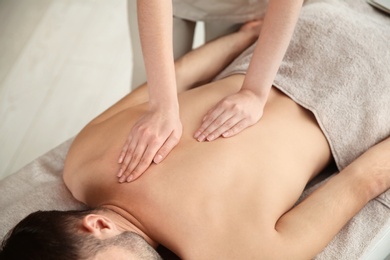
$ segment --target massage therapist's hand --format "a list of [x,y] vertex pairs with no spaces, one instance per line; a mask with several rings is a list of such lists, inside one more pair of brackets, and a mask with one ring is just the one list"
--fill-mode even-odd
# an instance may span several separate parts
[[240,132],[244,129],[254,124],[259,121],[263,114],[263,111],[266,100],[247,89],[242,89],[237,93],[229,96],[223,99],[204,116],[202,124],[193,137],[201,142],[206,140],[211,142],[221,136],[226,137],[230,137]]
[[178,143],[182,134],[182,125],[179,116],[178,109],[173,109],[173,111],[161,110],[149,111],[139,119],[133,127],[128,137],[120,155],[119,162],[121,165],[120,170],[118,173],[119,182],[130,182],[136,179],[145,172],[152,162],[157,163],[161,162]]

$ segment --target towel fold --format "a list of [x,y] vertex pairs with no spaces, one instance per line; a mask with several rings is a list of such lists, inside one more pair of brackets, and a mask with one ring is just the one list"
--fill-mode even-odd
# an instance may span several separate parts
[[87,207],[74,199],[62,180],[62,175],[65,157],[72,141],[71,139],[47,153],[43,155],[13,174],[0,181],[0,238],[3,238],[9,230],[30,213],[40,210],[61,210],[82,209]]
[[[292,41],[274,84],[294,100],[314,113],[332,148],[332,152],[339,168],[343,168],[367,149],[390,134],[390,86],[390,51],[387,45],[390,41],[390,19],[375,11],[362,0],[324,0],[320,1],[308,1],[303,10]],[[86,207],[74,199],[62,181],[62,174],[64,161],[71,139],[0,182],[0,238],[4,236],[8,230],[28,214],[37,210],[56,209],[60,210],[81,209]],[[358,259],[374,246],[374,242],[386,231],[390,230],[390,190],[368,203],[338,234],[316,259]],[[219,77],[237,73],[245,73],[249,62],[252,50],[248,49],[222,73]],[[305,197],[319,186],[315,186],[304,192]]]
[[[302,11],[289,47],[274,82],[274,86],[278,88],[302,106],[312,111],[327,138],[337,165],[340,171],[370,147],[384,139],[390,135],[390,49],[387,45],[390,41],[390,18],[370,6],[363,0],[313,0],[307,2]],[[246,73],[254,48],[254,44],[227,67],[217,78],[239,73]]]
[[[330,145],[333,156],[339,170],[344,168],[373,145],[390,136],[390,49],[388,45],[390,41],[390,17],[368,5],[365,0],[308,0],[303,8],[289,47],[274,82],[275,86],[299,104],[313,112]],[[390,189],[370,203],[342,229],[334,239],[316,259],[358,259],[370,250],[370,245],[374,244],[379,235],[390,231]],[[245,74],[249,65],[255,45],[252,45],[215,78],[219,79],[235,74]]]

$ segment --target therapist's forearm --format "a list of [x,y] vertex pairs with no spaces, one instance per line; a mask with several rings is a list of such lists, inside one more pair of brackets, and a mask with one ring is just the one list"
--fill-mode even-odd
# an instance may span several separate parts
[[244,81],[242,89],[247,89],[252,91],[263,99],[264,103],[268,97],[269,92],[277,72],[288,47],[290,41],[304,0],[270,0],[267,12],[265,16],[261,34],[260,35]]
[[[182,57],[175,62],[176,68],[176,77],[178,88],[178,90],[188,89],[192,87],[198,86],[209,82],[247,48],[257,40],[260,30],[262,22],[258,21],[256,22],[251,22],[245,25],[237,32],[220,37],[201,46],[193,50]],[[246,25],[251,25],[250,29],[244,29]]]
[[172,36],[172,0],[138,0],[137,4],[138,8],[138,17],[140,36],[146,71],[149,90],[149,100],[151,108],[170,108],[178,106],[176,84],[174,62]]

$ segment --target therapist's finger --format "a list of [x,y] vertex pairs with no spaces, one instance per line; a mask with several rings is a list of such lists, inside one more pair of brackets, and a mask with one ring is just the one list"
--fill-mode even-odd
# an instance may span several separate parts
[[[126,140],[126,141],[123,147],[122,148],[121,154],[120,155],[118,161],[119,164],[122,164],[124,160],[130,145],[132,138],[131,134]],[[119,175],[118,177],[120,177]]]
[[137,146],[134,151],[131,157],[131,160],[127,168],[126,173],[126,177],[127,175],[126,181],[129,182],[134,178],[133,172],[134,170],[140,162],[144,155],[147,149],[147,143],[143,142],[142,143],[140,139],[140,142],[137,143]]
[[202,141],[204,141],[207,134],[209,134],[210,131],[205,133],[205,132],[211,124],[221,116],[224,112],[218,105],[216,108],[214,108],[207,113],[203,118],[202,123],[198,130],[195,133],[194,138],[201,142]]
[[178,144],[180,139],[181,133],[172,132],[170,136],[168,138],[155,155],[153,161],[157,164],[164,160],[173,148]]
[[202,124],[201,128],[203,128],[204,129],[200,136],[199,135],[198,141],[203,141],[207,139],[208,141],[207,137],[211,138],[212,140],[215,139],[214,136],[209,135],[212,133],[223,125],[224,125],[226,121],[227,121],[232,117],[231,113],[225,112],[224,112],[214,119],[215,120],[211,122],[208,120],[204,121]]
[[217,106],[207,112],[205,116],[203,117],[201,126],[199,128],[195,133],[193,137],[199,141],[203,141],[205,137],[203,134],[203,133],[210,124],[219,116],[225,111],[222,109],[217,105]]
[[222,132],[222,136],[226,138],[229,137],[233,136],[239,133],[246,128],[250,126],[249,121],[246,119],[244,119],[240,121],[228,130],[223,133]]
[[120,164],[122,163],[125,157],[129,146],[129,142],[127,140],[123,147],[121,153],[119,157],[118,162]]
[[227,120],[221,125],[212,132],[206,136],[206,138],[208,141],[212,141],[216,139],[222,135],[224,133],[228,131],[234,127],[242,120],[241,118],[237,116],[233,116]]
[[128,173],[128,168],[130,163],[132,159],[133,153],[135,151],[137,147],[138,141],[136,138],[132,138],[131,142],[127,150],[126,155],[122,163],[119,173],[118,172],[119,181],[122,182],[125,180],[126,180]]
[[151,145],[146,148],[146,149],[142,156],[135,167],[130,173],[126,180],[128,182],[134,181],[135,180],[143,174],[148,168],[151,164],[156,153],[158,149],[158,145]]
[[122,150],[123,156],[121,153],[121,157],[124,157],[119,159],[121,159],[120,165],[121,164],[119,171],[117,175],[118,178],[122,177],[123,174],[127,168],[129,163],[130,163],[132,151],[135,149],[137,142],[135,138],[133,138],[130,136],[127,141],[125,145]]

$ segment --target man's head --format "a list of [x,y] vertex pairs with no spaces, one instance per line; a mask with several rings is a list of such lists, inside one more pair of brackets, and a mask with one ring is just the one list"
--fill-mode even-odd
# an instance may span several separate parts
[[140,236],[133,232],[124,231],[119,231],[114,223],[108,218],[100,214],[99,210],[87,210],[85,211],[39,211],[31,214],[21,221],[11,230],[2,243],[0,251],[0,259],[102,259],[115,254],[115,259],[161,259],[155,250]]

